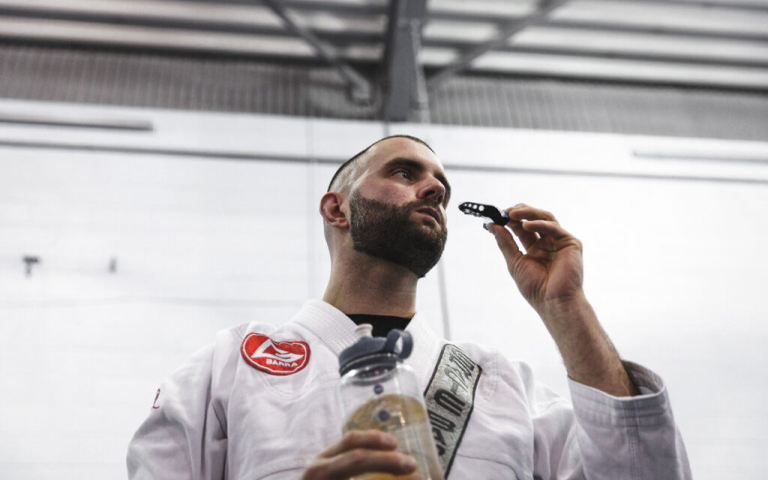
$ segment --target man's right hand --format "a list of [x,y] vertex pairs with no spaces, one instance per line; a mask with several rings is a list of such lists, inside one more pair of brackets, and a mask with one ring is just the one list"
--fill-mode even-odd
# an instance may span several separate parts
[[396,442],[394,436],[375,430],[348,431],[341,440],[318,455],[304,473],[302,480],[346,480],[356,475],[375,472],[389,473],[395,475],[406,475],[415,471],[416,467],[415,461],[412,457],[395,452]]

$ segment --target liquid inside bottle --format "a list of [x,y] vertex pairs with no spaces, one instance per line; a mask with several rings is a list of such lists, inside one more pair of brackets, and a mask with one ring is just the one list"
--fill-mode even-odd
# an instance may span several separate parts
[[354,477],[354,480],[445,480],[434,447],[431,430],[424,407],[418,399],[406,395],[396,394],[386,394],[371,399],[351,414],[344,425],[342,431],[376,429],[392,435],[397,439],[397,452],[412,456],[416,460],[417,468],[415,472],[411,474],[398,476],[384,473],[373,473]]

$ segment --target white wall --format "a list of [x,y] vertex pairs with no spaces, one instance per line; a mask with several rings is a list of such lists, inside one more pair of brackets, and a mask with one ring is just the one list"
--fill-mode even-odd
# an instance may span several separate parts
[[[493,240],[477,219],[462,215],[454,206],[469,200],[508,206],[523,202],[549,210],[585,244],[586,292],[621,355],[655,370],[665,379],[697,479],[712,480],[738,475],[759,479],[766,466],[768,416],[761,407],[768,398],[763,382],[768,332],[763,294],[768,257],[761,240],[767,237],[768,169],[765,163],[638,159],[631,151],[721,152],[751,160],[768,159],[768,144],[662,139],[414,125],[385,126],[375,123],[89,107],[0,100],[0,113],[39,113],[87,117],[149,119],[155,124],[154,132],[112,132],[0,124],[0,460],[0,479],[124,479],[127,441],[148,412],[159,383],[220,329],[254,319],[285,323],[307,297],[322,297],[329,266],[316,204],[337,166],[324,161],[345,159],[387,133],[411,132],[429,141],[444,161],[453,189],[449,241],[443,258],[452,337],[493,345],[532,364],[540,379],[568,396],[564,369],[552,340],[531,308],[520,298]],[[438,284],[434,271],[421,283],[419,305],[439,334],[443,331]],[[199,157],[130,152],[137,149],[186,150],[210,155]],[[27,279],[20,257],[34,253],[43,259]],[[320,163],[276,161],[287,158],[313,158]],[[111,257],[117,257],[117,273],[107,271]]]

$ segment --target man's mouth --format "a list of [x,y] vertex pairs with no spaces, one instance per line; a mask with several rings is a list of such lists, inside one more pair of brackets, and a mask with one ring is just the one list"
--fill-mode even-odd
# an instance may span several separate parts
[[426,214],[434,218],[437,223],[440,224],[440,216],[436,209],[429,207],[422,207],[416,210],[419,214],[420,213]]

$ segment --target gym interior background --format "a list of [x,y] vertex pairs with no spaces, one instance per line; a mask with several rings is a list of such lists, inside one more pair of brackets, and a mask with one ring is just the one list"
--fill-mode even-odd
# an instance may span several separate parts
[[768,390],[765,385],[768,337],[766,290],[768,214],[768,1],[762,0],[194,0],[0,0],[0,433],[0,478],[15,479],[125,479],[125,452],[130,437],[148,413],[160,382],[223,329],[252,319],[284,324],[308,298],[321,298],[330,269],[317,204],[337,166],[381,136],[404,132],[424,138],[438,152],[453,186],[449,240],[442,262],[421,282],[418,308],[444,337],[488,344],[531,364],[539,379],[568,397],[565,371],[555,345],[531,308],[520,297],[492,237],[455,206],[467,200],[507,207],[522,202],[549,210],[585,244],[585,291],[621,356],[654,369],[665,379],[696,479],[762,478],[768,466]]

